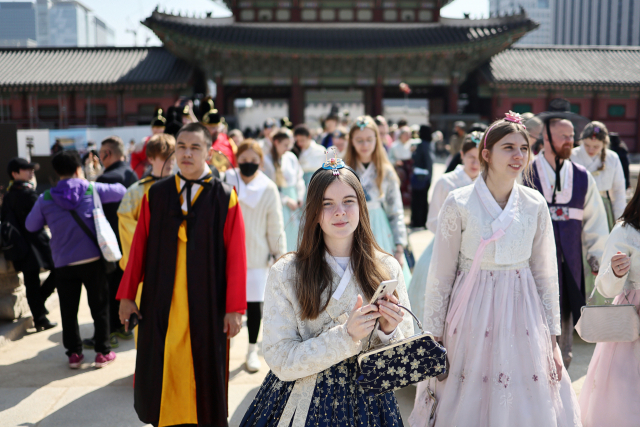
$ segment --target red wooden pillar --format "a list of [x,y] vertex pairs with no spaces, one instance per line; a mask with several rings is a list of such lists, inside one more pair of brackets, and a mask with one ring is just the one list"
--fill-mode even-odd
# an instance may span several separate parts
[[459,92],[458,79],[454,77],[451,82],[448,92],[448,114],[458,114],[458,98]]
[[631,151],[636,153],[640,152],[640,96],[637,101],[636,120],[636,128],[635,143],[635,147],[632,148]]
[[383,113],[383,103],[384,91],[382,77],[377,77],[376,84],[374,88],[373,105],[373,116],[382,115]]
[[226,106],[225,102],[225,98],[223,82],[223,77],[219,74],[216,78],[216,96],[215,107],[218,111],[220,115],[227,113],[224,111]]
[[598,120],[598,110],[599,106],[598,93],[594,91],[592,95],[591,106],[591,121]]
[[292,78],[291,93],[289,101],[289,117],[294,126],[295,125],[300,124],[304,122],[304,97],[303,90],[298,77],[297,76]]

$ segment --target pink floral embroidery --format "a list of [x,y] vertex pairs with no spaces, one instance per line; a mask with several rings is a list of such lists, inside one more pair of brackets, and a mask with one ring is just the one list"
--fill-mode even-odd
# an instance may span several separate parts
[[503,373],[500,373],[498,377],[498,383],[501,384],[506,388],[508,387],[510,378],[509,376]]
[[463,371],[460,375],[459,380],[461,383],[464,383],[465,377],[464,372]]
[[489,336],[489,332],[487,329],[485,332],[485,338]]
[[532,376],[534,382],[537,382],[538,380],[538,376],[534,374],[533,377]]
[[529,332],[527,328],[526,333],[526,335],[529,336]]
[[455,328],[453,334],[457,334],[457,328]]
[[483,376],[482,381],[484,382],[482,383],[486,383],[488,382],[488,378],[487,376]]

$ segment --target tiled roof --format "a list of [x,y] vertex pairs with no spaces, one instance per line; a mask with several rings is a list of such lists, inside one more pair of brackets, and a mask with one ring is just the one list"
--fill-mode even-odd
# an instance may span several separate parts
[[134,86],[139,88],[171,85],[176,87],[187,87],[193,68],[161,47],[141,48],[125,48],[109,47],[107,48],[12,48],[0,49],[0,88],[7,90],[14,88],[29,87],[39,88],[67,86],[84,86],[121,88]]
[[495,84],[546,85],[603,85],[640,86],[640,47],[630,47],[590,46],[581,47],[571,46],[525,46],[523,47],[513,47],[495,55],[481,71],[490,82]]
[[453,45],[464,48],[470,47],[475,43],[480,43],[505,36],[516,39],[538,26],[524,14],[513,16],[476,21],[443,19],[438,23],[417,24],[345,23],[338,24],[326,23],[315,23],[255,24],[235,23],[229,18],[190,19],[155,12],[143,22],[167,43],[167,36],[171,41],[179,44],[189,40],[209,45],[213,48],[219,47],[238,50],[291,52],[299,54],[329,52],[349,54],[355,52],[378,54],[385,53],[399,53],[429,49],[449,49]]

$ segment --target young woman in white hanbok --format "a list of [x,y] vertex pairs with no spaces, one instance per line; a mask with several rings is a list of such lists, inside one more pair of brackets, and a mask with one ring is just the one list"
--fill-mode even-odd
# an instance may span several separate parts
[[[427,229],[436,234],[438,215],[448,194],[454,190],[472,184],[480,172],[478,145],[482,141],[483,132],[473,132],[465,137],[461,151],[461,158],[462,164],[457,166],[455,170],[444,175],[436,182],[433,192],[427,219]],[[412,307],[412,311],[420,320],[423,315],[424,299],[428,273],[433,252],[434,238],[425,249],[414,268],[408,292]]]
[[[609,143],[609,134],[605,125],[597,121],[593,121],[585,126],[581,134],[581,145],[572,150],[571,161],[585,167],[592,175],[602,198],[607,216],[608,227],[610,231],[617,220],[622,214],[626,205],[626,186],[624,174],[620,160],[616,153],[608,149]],[[585,289],[585,294],[590,295],[595,285],[596,278],[591,272],[591,268],[587,260],[586,250],[583,250],[583,258]],[[603,295],[596,294],[596,304],[604,304],[606,301]]]
[[404,209],[400,189],[400,184],[397,174],[388,159],[379,134],[378,128],[374,120],[369,116],[359,116],[351,128],[349,134],[349,141],[345,163],[355,170],[360,177],[366,196],[372,229],[378,244],[386,252],[393,255],[402,266],[405,282],[410,283],[412,277],[404,251],[408,244],[407,230],[404,221]]
[[271,137],[273,142],[270,152],[266,153],[263,168],[265,173],[278,187],[282,204],[283,218],[285,227],[287,251],[295,251],[297,247],[298,235],[302,208],[306,187],[303,178],[303,171],[295,155],[289,150],[292,143],[290,136],[284,132],[278,132]]
[[[409,304],[401,268],[394,258],[384,253],[376,243],[370,226],[365,194],[357,176],[342,163],[318,170],[310,181],[305,208],[303,233],[298,251],[282,257],[270,270],[265,299],[263,351],[265,359],[271,369],[241,422],[240,427],[345,427],[350,426],[403,427],[400,411],[393,391],[372,398],[365,394],[356,379],[358,375],[356,358],[379,319],[381,323],[372,339],[378,344],[413,335],[412,321],[397,304]],[[398,279],[397,295],[375,305],[367,304],[380,282],[389,279]]]
[[410,424],[414,427],[430,425],[430,400],[427,389],[434,391],[438,403],[435,412],[435,427],[528,427],[581,426],[578,404],[555,339],[561,331],[556,251],[550,214],[545,200],[540,193],[517,183],[518,175],[524,171],[525,178],[531,157],[528,136],[519,115],[510,112],[506,118],[495,122],[485,134],[480,157],[483,172],[473,184],[450,192],[440,212],[425,296],[424,327],[445,343],[450,364],[448,378],[441,382],[423,382],[419,384]]
[[[640,346],[640,339],[632,342],[603,342],[597,344],[580,395],[580,406],[583,425],[587,427],[614,426],[619,427],[637,427],[640,423]],[[596,281],[597,290],[607,298],[615,298],[612,304],[635,304],[636,310],[640,309],[640,184],[636,189],[634,195],[607,240],[601,263],[601,268]]]

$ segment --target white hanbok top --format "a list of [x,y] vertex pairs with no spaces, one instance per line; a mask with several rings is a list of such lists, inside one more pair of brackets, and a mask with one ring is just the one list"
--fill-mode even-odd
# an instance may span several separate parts
[[311,140],[310,146],[308,148],[301,152],[298,158],[299,163],[301,166],[304,173],[313,172],[320,168],[327,158],[326,154],[326,149],[321,145]]
[[[303,171],[297,157],[292,152],[288,151],[281,156],[281,169],[283,177],[286,183],[285,187],[296,187],[298,201],[303,202],[306,189],[303,177]],[[276,180],[276,172],[273,160],[270,154],[266,154],[264,157],[263,167],[265,175],[267,175],[274,183]],[[285,205],[289,198],[289,197],[281,193],[282,204]]]
[[[582,241],[587,253],[587,259],[594,258],[599,261],[602,256],[606,239],[609,233],[606,211],[593,176],[588,172],[588,187],[582,215]],[[553,189],[555,185],[555,172],[544,156],[542,151],[537,157],[541,158],[537,162],[539,169],[540,180],[545,199],[549,205],[552,201]],[[560,172],[562,188],[556,195],[556,203],[568,203],[573,196],[573,168],[567,159],[562,164]],[[544,173],[544,178],[540,173]]]
[[[327,260],[333,271],[333,281],[331,287],[327,289],[331,296],[328,307],[315,319],[302,320],[300,316],[301,308],[295,293],[296,261],[294,254],[287,254],[272,266],[267,283],[263,315],[264,328],[263,349],[265,360],[271,370],[281,381],[296,381],[278,425],[282,427],[304,427],[318,374],[334,365],[359,353],[366,340],[355,342],[347,332],[345,325],[359,295],[364,294],[351,271],[350,265],[345,270],[327,254]],[[390,278],[398,280],[397,292],[401,306],[410,307],[401,267],[395,258],[383,253],[376,253],[377,258],[382,262],[389,273]],[[394,333],[396,339],[413,336],[413,321],[408,313]],[[380,343],[383,338],[386,342],[392,337],[379,331],[378,336],[373,338],[372,346]]]
[[620,160],[616,152],[606,149],[605,163],[603,170],[597,170],[603,165],[599,154],[591,158],[583,146],[581,146],[572,149],[571,161],[583,166],[590,172],[594,179],[598,190],[602,193],[608,192],[613,208],[613,214],[616,219],[622,215],[626,206],[626,186],[624,174]]
[[403,143],[399,140],[394,141],[394,142],[389,150],[388,155],[389,160],[393,163],[399,160],[402,161],[411,159],[413,154],[411,150],[412,143],[412,139],[410,139],[405,143]]
[[[560,321],[559,291],[555,243],[551,220],[546,201],[538,191],[515,183],[504,211],[496,202],[480,175],[473,184],[454,190],[449,195],[440,211],[434,245],[434,249],[427,281],[424,311],[424,327],[436,336],[442,336],[449,307],[449,302],[458,271],[470,272],[474,260],[481,243],[488,241],[480,259],[480,269],[488,271],[530,269],[545,312],[550,335],[559,335],[561,331]],[[488,240],[501,231],[506,234],[494,241]]]
[[382,207],[387,215],[395,244],[400,244],[406,247],[408,243],[406,226],[404,222],[404,208],[398,180],[394,170],[387,170],[382,181],[382,192],[378,187],[376,180],[377,174],[377,169],[373,161],[365,168],[361,162],[357,162],[356,170],[367,197],[367,206],[369,211]]
[[[640,232],[631,225],[622,226],[623,222],[618,222],[614,227],[606,242],[604,253],[601,262],[602,267],[596,279],[596,286],[599,292],[606,298],[613,298],[620,294],[623,290],[627,291],[640,289]],[[616,277],[611,268],[611,259],[618,251],[629,256],[631,263],[629,272],[622,277]]]
[[438,215],[449,193],[454,190],[471,184],[474,182],[466,173],[463,165],[458,165],[454,170],[443,175],[435,184],[429,208],[428,216],[426,225],[427,229],[435,233],[437,226]]

